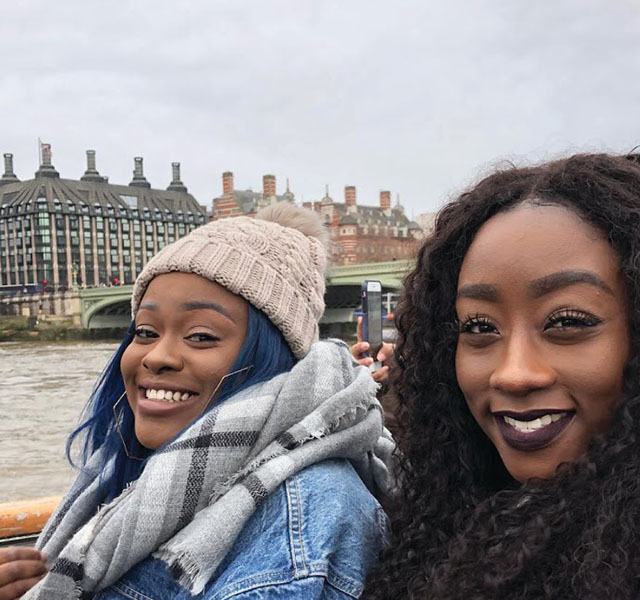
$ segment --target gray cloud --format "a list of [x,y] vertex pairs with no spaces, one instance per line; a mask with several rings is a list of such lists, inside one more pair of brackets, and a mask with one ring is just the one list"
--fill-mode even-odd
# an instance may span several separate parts
[[341,200],[343,185],[356,184],[360,203],[375,204],[382,187],[399,193],[405,208],[416,213],[431,210],[500,160],[542,160],[568,151],[599,150],[627,151],[639,142],[636,114],[640,92],[637,41],[640,30],[640,7],[621,0],[564,0],[523,3],[494,0],[436,3],[370,0],[267,0],[95,3],[71,0],[61,3],[27,0],[8,8],[0,25],[0,51],[5,59],[0,74],[0,113],[3,117],[0,151],[13,151],[19,177],[30,178],[37,167],[37,137],[53,144],[54,163],[63,176],[78,177],[84,170],[84,149],[97,149],[99,170],[115,182],[129,182],[135,154],[145,156],[145,173],[154,186],[165,187],[170,180],[170,161],[182,161],[184,182],[204,205],[219,193],[221,171],[234,170],[237,187],[260,187],[262,173],[276,173],[280,190],[288,176],[298,198],[318,199],[328,182],[332,196]]

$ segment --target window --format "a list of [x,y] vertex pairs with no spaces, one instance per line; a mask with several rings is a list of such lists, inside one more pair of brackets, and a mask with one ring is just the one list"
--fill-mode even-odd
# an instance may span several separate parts
[[120,194],[119,196],[120,198],[128,208],[137,210],[138,208],[138,197],[136,196],[126,195]]

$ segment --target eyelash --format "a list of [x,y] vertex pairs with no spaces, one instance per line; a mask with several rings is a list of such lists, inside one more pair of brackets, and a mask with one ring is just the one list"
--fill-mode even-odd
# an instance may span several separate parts
[[[548,318],[544,326],[545,331],[553,329],[561,330],[589,328],[594,327],[602,323],[602,319],[589,313],[573,309],[561,309],[551,314]],[[461,322],[459,322],[459,334],[465,334],[480,335],[494,333],[496,329],[494,324],[488,316],[478,314],[468,316]],[[475,327],[484,327],[491,328],[493,331],[471,331]]]
[[134,334],[136,338],[140,338],[145,340],[152,339],[158,335],[151,330],[143,327],[139,327],[135,329]]
[[[220,338],[212,334],[201,332],[196,332],[184,338],[196,343],[210,343],[220,341]],[[154,339],[158,337],[158,334],[151,330],[143,327],[137,327],[134,333],[136,338],[144,340]],[[193,339],[197,337],[202,339]]]
[[[562,309],[555,312],[550,315],[544,328],[546,330],[552,329],[573,328],[587,328],[594,327],[602,323],[602,319],[589,313],[573,309]],[[557,323],[562,325],[563,321],[571,323],[569,324],[566,323],[560,327],[555,327]]]
[[472,328],[477,326],[481,327],[483,326],[495,329],[495,326],[487,316],[479,314],[468,315],[463,321],[459,322],[459,333],[463,334],[466,333],[474,335],[486,334],[491,332],[485,331],[473,332]]
[[[216,342],[221,339],[212,334],[201,332],[197,332],[189,335],[186,339],[193,341],[197,343],[207,343]],[[197,336],[205,339],[192,339]]]

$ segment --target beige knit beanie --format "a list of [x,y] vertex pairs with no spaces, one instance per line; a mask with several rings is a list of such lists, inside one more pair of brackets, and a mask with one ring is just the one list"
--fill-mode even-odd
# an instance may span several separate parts
[[295,356],[300,359],[307,353],[312,343],[318,339],[318,322],[324,311],[325,271],[327,260],[325,246],[327,234],[317,214],[286,202],[279,202],[260,210],[254,218],[236,217],[213,221],[193,231],[187,236],[165,247],[148,262],[135,282],[132,299],[132,314],[135,315],[148,284],[158,274],[173,272],[194,273],[217,283],[245,299],[268,316],[280,330]]

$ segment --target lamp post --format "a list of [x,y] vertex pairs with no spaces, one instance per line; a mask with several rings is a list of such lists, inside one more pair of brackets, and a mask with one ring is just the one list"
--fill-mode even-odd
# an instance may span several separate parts
[[77,263],[74,262],[72,265],[72,289],[77,291],[78,287],[77,277],[78,273],[78,267]]

